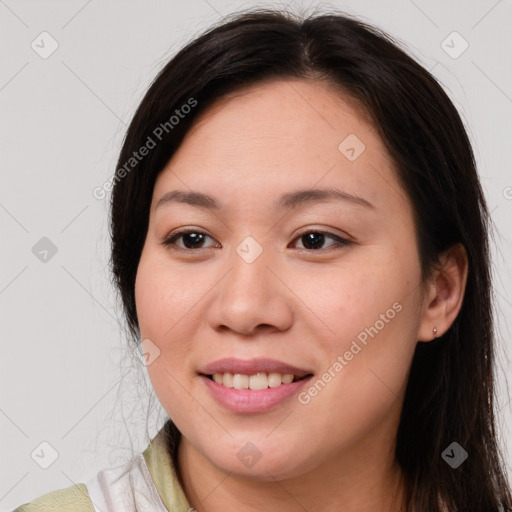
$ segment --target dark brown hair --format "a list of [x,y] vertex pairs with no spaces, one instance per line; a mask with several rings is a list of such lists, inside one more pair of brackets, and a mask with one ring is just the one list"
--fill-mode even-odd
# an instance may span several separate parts
[[[461,311],[449,330],[435,342],[417,344],[397,436],[396,457],[406,478],[407,511],[436,512],[441,510],[491,512],[512,510],[511,492],[505,477],[495,429],[493,321],[488,233],[490,226],[488,210],[478,177],[471,144],[458,112],[436,79],[402,49],[400,44],[381,30],[339,12],[305,17],[281,11],[255,10],[232,15],[188,44],[171,59],[154,80],[133,117],[120,153],[118,171],[150,139],[155,140],[155,130],[161,126],[157,143],[137,165],[115,181],[111,202],[112,270],[132,336],[140,341],[134,294],[135,277],[148,226],[150,204],[156,178],[173,155],[197,116],[224,95],[271,79],[311,79],[330,84],[360,103],[379,133],[393,159],[398,178],[412,203],[423,278],[427,279],[443,252],[459,242],[465,247],[469,263],[469,274]],[[455,440],[470,454],[464,464],[453,470],[440,455]],[[180,433],[169,419],[166,425],[174,461]],[[170,123],[175,110],[187,113]],[[179,110],[194,101],[194,108]]]

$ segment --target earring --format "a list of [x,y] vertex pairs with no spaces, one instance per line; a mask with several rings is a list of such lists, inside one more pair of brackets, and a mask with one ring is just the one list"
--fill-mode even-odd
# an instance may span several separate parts
[[433,329],[433,333],[434,339],[437,338],[437,329],[435,326]]

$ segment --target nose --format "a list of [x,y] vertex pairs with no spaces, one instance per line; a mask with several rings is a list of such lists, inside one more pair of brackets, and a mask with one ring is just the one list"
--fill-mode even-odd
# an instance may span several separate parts
[[254,261],[249,262],[235,252],[229,260],[229,266],[230,270],[215,288],[215,296],[208,313],[208,324],[217,331],[230,331],[247,336],[253,336],[259,333],[269,333],[287,330],[293,324],[293,295],[279,269],[276,256],[265,250]]

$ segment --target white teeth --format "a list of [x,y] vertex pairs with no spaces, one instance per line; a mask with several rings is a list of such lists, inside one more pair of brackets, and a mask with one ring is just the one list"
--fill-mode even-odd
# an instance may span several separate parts
[[281,374],[273,372],[268,375],[268,383],[269,387],[276,387],[280,386],[282,381],[282,377]]
[[248,389],[249,387],[249,376],[241,374],[234,374],[233,379],[233,387],[236,389]]
[[249,379],[249,388],[253,390],[257,390],[266,389],[268,386],[268,382],[267,375],[264,373],[259,373],[255,375],[251,375]]
[[274,388],[284,384],[288,384],[293,382],[294,378],[294,374],[281,374],[276,372],[266,373],[261,372],[256,374],[250,375],[226,373],[217,373],[213,374],[213,380],[217,383],[229,388],[259,390],[265,389],[268,387]]
[[282,383],[291,383],[293,380],[293,374],[283,374],[281,378]]
[[233,374],[229,373],[225,373],[223,374],[219,374],[222,378],[222,383],[225,387],[232,388],[233,388]]

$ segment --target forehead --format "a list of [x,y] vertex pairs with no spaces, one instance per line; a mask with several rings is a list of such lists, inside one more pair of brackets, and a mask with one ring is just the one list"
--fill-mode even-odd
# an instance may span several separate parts
[[298,188],[335,186],[364,197],[374,204],[382,203],[383,188],[390,188],[389,193],[403,195],[397,182],[391,158],[375,128],[369,121],[365,111],[351,98],[323,83],[298,80],[276,80],[247,88],[229,95],[205,110],[195,121],[179,148],[158,178],[155,187],[155,197],[173,188],[226,192],[231,190],[242,201],[261,192],[268,196]]

